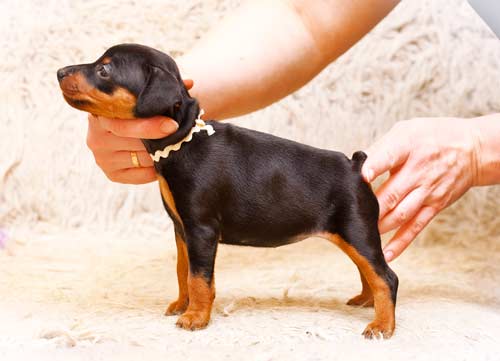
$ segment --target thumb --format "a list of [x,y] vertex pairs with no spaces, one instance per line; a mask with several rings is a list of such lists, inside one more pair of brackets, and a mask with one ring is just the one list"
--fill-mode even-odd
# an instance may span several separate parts
[[100,123],[101,127],[118,136],[125,137],[147,139],[157,139],[162,138],[175,132],[178,128],[178,124],[170,118],[161,116],[157,116],[149,118],[133,119],[123,119],[107,118],[98,116],[98,119]]
[[366,150],[368,157],[363,166],[361,171],[362,175],[366,182],[371,182],[384,173],[404,163],[408,159],[409,153],[409,142],[405,142],[401,141],[401,136],[391,130],[391,131],[384,136]]

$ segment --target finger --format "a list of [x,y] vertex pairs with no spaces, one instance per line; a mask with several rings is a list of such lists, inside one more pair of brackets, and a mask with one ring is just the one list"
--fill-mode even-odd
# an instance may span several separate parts
[[384,173],[401,165],[408,159],[410,149],[408,142],[402,142],[400,137],[396,133],[395,131],[391,131],[385,136],[370,147],[366,152],[368,157],[362,168],[362,173],[363,177],[367,182],[371,182]]
[[124,169],[109,173],[106,174],[111,181],[120,183],[131,184],[142,184],[151,182],[157,180],[156,173],[153,167],[146,167],[144,168],[132,168]]
[[104,154],[106,157],[111,155],[108,153],[115,151],[145,151],[145,147],[140,139],[134,138],[119,137],[103,129],[99,126],[95,126],[95,123],[89,122],[89,128],[87,136],[87,146],[94,152],[94,156],[96,156]]
[[437,213],[436,209],[432,207],[426,206],[419,211],[416,216],[400,228],[386,246],[385,246],[383,251],[386,261],[389,262],[393,260],[399,256],[425,227],[434,217]]
[[[129,168],[135,167],[133,162],[132,157],[131,151],[118,151],[114,152],[106,151],[95,151],[94,154],[96,161],[100,168],[101,168],[107,172],[112,172]],[[144,151],[136,151],[140,167],[153,167],[153,162],[149,153],[143,150]]]
[[157,139],[162,138],[175,132],[178,128],[178,124],[173,120],[169,118],[160,116],[141,119],[116,119],[112,118],[98,117],[101,127],[114,134],[121,137],[126,137],[148,139]]
[[96,134],[103,134],[107,132],[104,128],[101,127],[100,122],[97,116],[94,115],[89,113],[88,116],[88,131],[93,133]]
[[379,203],[379,219],[382,219],[402,201],[415,187],[416,181],[416,177],[412,167],[406,165],[396,173],[392,174],[375,192]]
[[395,208],[379,220],[379,230],[381,234],[388,232],[403,225],[415,216],[422,206],[426,198],[426,194],[424,190],[419,187],[408,193]]

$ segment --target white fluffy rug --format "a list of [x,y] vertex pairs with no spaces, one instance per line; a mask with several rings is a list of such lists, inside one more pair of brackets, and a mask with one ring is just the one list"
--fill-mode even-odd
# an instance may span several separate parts
[[[365,341],[359,334],[372,317],[372,309],[353,309],[343,304],[360,289],[357,272],[344,255],[326,242],[314,240],[275,250],[221,247],[216,268],[217,296],[210,328],[193,333],[175,329],[175,319],[162,316],[166,305],[176,296],[175,249],[170,221],[162,209],[156,185],[130,186],[111,184],[97,168],[85,146],[86,116],[68,107],[59,94],[55,72],[60,66],[93,60],[108,47],[119,42],[142,42],[179,56],[239,2],[226,0],[187,1],[105,1],[5,0],[0,3],[0,25],[2,57],[0,64],[0,228],[8,232],[7,248],[0,249],[0,360],[23,359],[51,360],[150,359],[240,359],[244,360],[317,359],[499,360],[500,321],[500,186],[474,190],[436,219],[393,267],[400,277],[396,333],[390,341]],[[350,152],[366,147],[399,120],[423,116],[473,116],[499,111],[500,43],[463,0],[415,1],[405,1],[367,37],[300,91],[277,104],[234,122],[317,146]]]

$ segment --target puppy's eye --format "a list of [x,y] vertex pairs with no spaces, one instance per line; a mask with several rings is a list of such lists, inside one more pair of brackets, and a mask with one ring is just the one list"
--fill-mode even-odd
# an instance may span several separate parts
[[104,79],[109,79],[110,75],[110,72],[111,68],[110,64],[99,64],[96,69],[98,76]]

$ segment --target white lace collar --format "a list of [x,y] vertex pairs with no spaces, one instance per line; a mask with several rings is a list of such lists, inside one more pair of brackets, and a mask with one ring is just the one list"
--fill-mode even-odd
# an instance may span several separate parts
[[215,131],[211,125],[207,125],[200,117],[204,115],[204,111],[202,108],[195,122],[195,125],[190,131],[188,135],[178,142],[174,144],[166,146],[163,150],[157,150],[154,154],[150,154],[150,155],[154,162],[158,162],[162,158],[167,158],[171,151],[176,151],[180,149],[183,143],[191,141],[193,137],[194,133],[197,133],[203,130],[205,130],[209,136],[214,135]]

